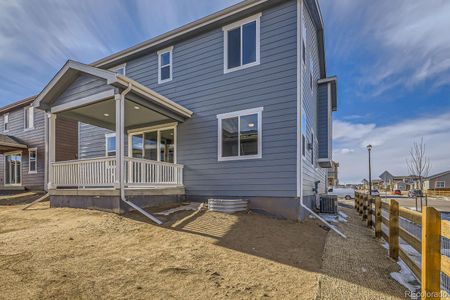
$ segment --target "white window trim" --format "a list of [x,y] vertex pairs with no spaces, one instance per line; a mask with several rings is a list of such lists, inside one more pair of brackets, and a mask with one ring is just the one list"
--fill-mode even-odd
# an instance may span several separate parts
[[[105,136],[105,157],[112,157],[114,156],[109,156],[108,153],[109,152],[108,149],[108,138],[115,137],[116,137],[116,133],[106,133]],[[114,149],[114,153],[116,150],[117,149]]]
[[[158,84],[161,84],[167,82],[172,81],[173,77],[173,46],[167,48],[159,50],[157,53],[158,55]],[[167,79],[162,80],[161,77],[161,68],[166,66],[170,66],[170,77]],[[161,56],[166,53],[170,53],[170,63],[167,65],[162,66],[161,63]]]
[[[233,23],[225,26],[222,28],[224,33],[224,74],[244,69],[255,66],[260,64],[260,19],[263,13],[259,13],[254,15]],[[256,61],[248,64],[242,65],[242,37],[243,39],[242,32],[242,26],[253,21],[256,21]],[[241,29],[241,65],[230,69],[228,67],[228,51],[227,53],[228,45],[228,31],[238,28],[239,26]]]
[[[218,123],[218,161],[230,161],[237,160],[258,159],[262,158],[262,118],[263,106],[258,108],[249,109],[227,113],[217,115]],[[257,114],[258,122],[258,153],[255,155],[247,155],[241,156],[239,150],[237,156],[223,157],[222,154],[222,120],[225,119],[250,115],[254,115],[252,114]],[[238,121],[238,145],[240,142],[240,121]]]
[[[28,107],[24,107],[24,123],[23,121],[24,127],[24,131],[26,131],[34,129],[34,107],[32,106],[26,106]],[[26,120],[28,114],[29,120],[29,127],[26,127]]]
[[124,74],[122,75],[126,75],[127,70],[126,65],[126,63],[122,63],[124,64],[121,64],[109,69],[109,70],[113,72],[117,72],[118,70],[123,68],[124,70]]
[[[38,169],[38,155],[37,148],[29,148],[28,151],[28,174],[36,174]],[[35,164],[36,168],[35,171],[31,171],[31,158],[30,154],[33,150],[35,153]]]
[[[9,113],[5,113],[3,119],[4,123],[3,124],[3,130],[4,132],[8,132],[9,130]],[[7,129],[5,129],[5,125],[7,124]]]
[[[133,152],[132,143],[132,137],[135,135],[140,135],[149,132],[157,132],[157,145],[159,151],[160,140],[160,131],[168,130],[173,129],[174,133],[174,164],[177,164],[177,147],[178,149],[177,140],[177,123],[170,123],[168,124],[164,124],[130,130],[128,132],[128,156],[132,158],[132,150]],[[161,153],[157,150],[157,161],[161,161]],[[144,150],[142,147],[142,153]],[[144,144],[141,146],[144,147]]]
[[23,178],[23,170],[21,170],[20,175],[20,184],[7,184],[6,181],[6,156],[11,155],[20,155],[21,157],[21,167],[22,169],[23,158],[22,151],[13,151],[11,152],[6,152],[3,154],[4,164],[5,167],[2,169],[4,169],[3,173],[5,182],[4,183],[5,186],[22,186]]
[[[445,188],[445,181],[436,181],[435,184],[435,188]],[[438,187],[438,183],[443,183],[443,187]]]

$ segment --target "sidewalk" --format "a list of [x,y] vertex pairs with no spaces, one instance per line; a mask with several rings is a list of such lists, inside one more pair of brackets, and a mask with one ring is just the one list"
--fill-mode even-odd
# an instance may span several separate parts
[[346,240],[335,234],[329,234],[325,246],[323,260],[322,271],[319,280],[319,288],[318,299],[405,299],[405,293],[406,289],[390,277],[390,273],[399,271],[399,267],[395,262],[388,258],[386,249],[382,247],[382,242],[374,238],[373,232],[365,226],[360,217],[353,208],[353,201],[341,201],[339,210],[348,215],[348,223],[340,223],[336,226],[347,236]]

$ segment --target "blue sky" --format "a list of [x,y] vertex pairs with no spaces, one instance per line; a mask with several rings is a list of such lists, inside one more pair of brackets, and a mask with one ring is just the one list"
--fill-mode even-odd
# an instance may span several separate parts
[[[366,174],[366,144],[374,143],[374,178],[386,169],[397,175],[407,174],[405,161],[411,144],[423,136],[433,165],[432,173],[450,169],[450,12],[450,0],[384,0],[372,1],[350,0],[320,0],[325,26],[327,65],[328,75],[338,75],[339,85],[339,110],[334,116],[334,158],[341,163],[341,182],[359,182]],[[88,63],[133,45],[238,2],[234,0],[211,1],[207,0],[143,0],[19,1],[0,0],[0,105],[4,105],[39,92],[68,58]]]

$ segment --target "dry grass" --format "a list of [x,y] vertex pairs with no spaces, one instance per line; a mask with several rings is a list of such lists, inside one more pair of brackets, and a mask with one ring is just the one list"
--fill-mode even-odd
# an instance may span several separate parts
[[148,223],[135,213],[126,217],[95,211],[71,209],[49,209],[48,204],[42,203],[27,211],[20,210],[21,206],[11,207],[0,207],[0,283],[2,290],[0,298],[9,299],[51,299],[70,298],[95,299],[102,298],[163,299],[172,298],[195,299],[226,298],[293,298],[314,299],[318,288],[318,275],[321,265],[321,257],[327,233],[312,220],[302,224],[251,214],[226,215],[217,213],[201,212],[188,217],[192,212],[179,213],[168,220],[164,228]]
[[[209,299],[213,298],[250,299],[271,298],[282,299],[376,299],[402,296],[403,289],[389,278],[389,272],[396,269],[396,264],[386,258],[384,249],[370,237],[370,233],[349,210],[350,222],[339,226],[350,237],[347,241],[326,230],[314,220],[309,219],[302,224],[253,214],[241,214],[231,215],[201,211],[197,212],[180,212],[166,218],[164,227],[153,225],[137,213],[121,216],[104,212],[72,209],[49,209],[47,203],[41,203],[29,210],[21,211],[22,206],[0,206],[0,299],[167,299]],[[361,272],[363,266],[368,272]]]

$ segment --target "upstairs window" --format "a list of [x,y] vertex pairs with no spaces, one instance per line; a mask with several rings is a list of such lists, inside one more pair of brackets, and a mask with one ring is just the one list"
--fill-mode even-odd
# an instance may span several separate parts
[[37,149],[35,148],[31,149],[29,149],[29,173],[37,173]]
[[105,134],[106,150],[106,157],[115,156],[116,152],[116,138],[115,133]]
[[227,73],[233,71],[242,69],[260,64],[260,21],[261,13],[232,24],[223,27],[224,35],[224,72]]
[[301,118],[301,125],[302,143],[302,156],[305,157],[306,155],[306,142],[307,144],[306,137],[307,127],[306,119],[306,115],[304,111],[302,109]]
[[9,129],[9,113],[6,113],[4,116],[4,130],[6,133]]
[[218,161],[243,159],[260,158],[262,157],[262,116],[263,107],[240,111],[218,115]]
[[34,127],[34,108],[33,106],[29,106],[24,108],[24,129],[26,130],[33,129]]
[[112,71],[118,74],[122,75],[126,75],[126,64],[121,64],[123,65],[120,65],[110,69]]
[[172,59],[173,47],[171,47],[158,51],[158,82],[159,84],[173,80],[172,79]]

